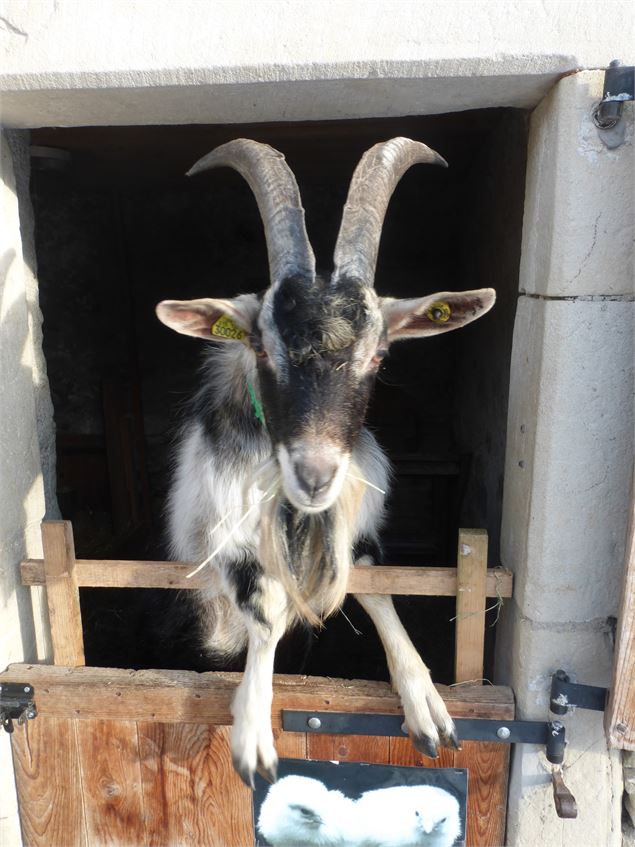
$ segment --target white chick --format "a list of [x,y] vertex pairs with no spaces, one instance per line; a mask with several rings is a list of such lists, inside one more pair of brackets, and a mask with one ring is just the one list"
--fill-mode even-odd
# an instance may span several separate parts
[[291,775],[281,779],[270,788],[261,808],[257,825],[260,834],[274,847],[341,847],[357,843],[350,840],[349,829],[355,813],[355,802],[338,791],[328,790],[321,781],[307,777]]
[[434,786],[401,786],[365,792],[356,803],[357,822],[360,827],[355,843],[361,847],[452,847],[461,833],[460,811],[458,801],[451,793]]

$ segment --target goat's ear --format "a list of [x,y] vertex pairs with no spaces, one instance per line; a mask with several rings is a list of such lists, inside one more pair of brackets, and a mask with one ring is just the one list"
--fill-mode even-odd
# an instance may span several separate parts
[[162,323],[180,333],[209,340],[226,341],[246,341],[258,313],[259,307],[258,297],[251,295],[241,295],[232,299],[216,299],[204,298],[186,301],[166,300],[159,303],[156,307],[156,315]]
[[385,320],[389,344],[394,341],[440,334],[463,326],[484,315],[494,304],[496,296],[494,289],[487,288],[461,292],[441,292],[421,298],[407,299],[380,298],[380,304]]

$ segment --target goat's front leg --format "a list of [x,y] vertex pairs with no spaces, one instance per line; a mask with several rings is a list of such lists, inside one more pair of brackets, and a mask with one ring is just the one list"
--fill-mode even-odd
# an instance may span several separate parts
[[231,742],[234,767],[248,787],[255,788],[254,774],[257,770],[264,778],[271,782],[276,780],[278,760],[274,744],[271,723],[272,691],[272,678],[276,646],[286,629],[287,617],[287,597],[282,586],[278,581],[262,575],[255,567],[253,580],[248,581],[249,590],[237,591],[237,602],[248,630],[248,644],[245,671],[232,703],[232,712],[234,719]]
[[458,749],[458,741],[454,724],[441,697],[433,684],[429,671],[411,641],[396,612],[391,595],[364,595],[356,594],[355,597],[371,618],[378,632],[385,650],[392,683],[402,702],[406,723],[412,742],[417,750],[425,755],[436,758],[438,743]]

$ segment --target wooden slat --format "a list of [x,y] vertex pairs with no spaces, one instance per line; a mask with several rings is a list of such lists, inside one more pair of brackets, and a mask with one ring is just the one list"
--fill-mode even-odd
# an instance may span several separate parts
[[49,614],[54,660],[57,665],[68,665],[77,666],[85,664],[79,594],[75,570],[75,554],[71,523],[67,521],[49,521],[42,523],[42,537],[44,556],[43,568]]
[[93,720],[75,721],[81,771],[87,835],[89,845],[97,847],[120,847],[147,844],[139,758],[139,747],[136,722],[130,721]]
[[273,729],[274,741],[279,758],[284,758],[303,759],[307,758],[307,733],[293,732],[286,732],[280,729]]
[[468,769],[468,793],[466,847],[499,847],[505,843],[506,805],[510,749],[510,745],[487,742],[475,742],[463,741],[462,750],[455,753],[454,766]]
[[12,736],[12,750],[23,840],[25,847],[51,847],[55,845],[72,845],[76,847],[87,847],[87,842],[82,794],[80,767],[74,721],[55,717],[39,716],[36,720],[27,722],[24,726],[17,726]]
[[454,761],[455,751],[447,748],[442,747],[438,749],[438,758],[432,759],[418,752],[409,739],[405,737],[401,738],[394,737],[390,739],[390,763],[396,765],[418,767],[445,768],[454,767]]
[[461,682],[482,679],[483,675],[486,600],[487,596],[487,550],[488,542],[487,531],[480,529],[461,529],[459,533],[457,564],[456,638],[455,657],[455,682]]
[[222,845],[226,847],[244,847],[254,843],[251,794],[233,769],[229,743],[229,728],[200,725],[163,724],[142,722],[138,724],[146,820],[147,840],[142,843],[148,847],[200,847],[204,845]]
[[618,618],[618,629],[613,674],[609,700],[605,716],[605,726],[610,746],[635,751],[635,663],[633,659],[635,655],[635,477],[632,482],[629,525],[627,533],[621,602]]
[[386,737],[371,737],[308,733],[307,738],[307,754],[309,759],[328,761],[342,761],[363,762],[375,764],[388,764],[390,759],[390,739]]
[[[187,671],[137,671],[86,667],[82,668],[63,668],[47,665],[25,665],[15,664],[0,674],[0,683],[28,680],[34,687],[39,714],[64,717],[199,723],[230,725],[232,721],[230,705],[236,688],[242,678],[238,673],[198,673]],[[272,723],[275,729],[281,729],[281,709],[345,711],[402,714],[400,702],[387,683],[326,678],[275,675]],[[508,687],[469,685],[453,688],[437,686],[454,717],[512,718],[514,714],[513,695]]]
[[[191,563],[157,561],[85,560],[76,560],[76,578],[79,587],[161,588],[170,589],[199,589],[205,586],[206,576],[204,570],[188,581],[186,577],[196,566]],[[347,591],[351,593],[358,593],[430,596],[455,596],[457,592],[457,569],[449,567],[418,567],[379,565],[375,566],[358,566],[351,572]],[[488,596],[508,598],[512,596],[512,572],[501,568],[488,570],[486,588]],[[21,563],[21,583],[26,586],[45,585],[43,560],[29,559]]]

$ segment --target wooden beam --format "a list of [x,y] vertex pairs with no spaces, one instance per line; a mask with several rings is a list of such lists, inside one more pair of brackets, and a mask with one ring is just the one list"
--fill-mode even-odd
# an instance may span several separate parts
[[[222,726],[232,724],[230,705],[236,688],[242,678],[241,673],[111,669],[88,667],[66,668],[48,665],[11,665],[0,677],[0,685],[6,682],[27,682],[34,687],[38,715],[64,718],[150,721],[162,723],[203,723]],[[281,729],[281,709],[347,711],[393,714],[402,714],[400,702],[387,683],[274,674],[273,729]],[[466,685],[457,687],[438,686],[451,714],[457,717],[479,717],[495,719],[511,719],[515,713],[511,688],[494,686]]]
[[55,664],[77,666],[85,664],[80,604],[78,586],[75,567],[76,563],[71,522],[66,521],[47,521],[42,523],[42,539],[44,556],[43,565],[43,575],[47,599]]
[[[206,584],[206,575],[204,570],[191,579],[186,576],[195,568],[195,564],[184,562],[108,560],[78,560],[75,564],[76,581],[79,587],[161,588],[168,589],[200,589]],[[455,596],[457,592],[457,569],[450,567],[418,567],[378,565],[355,567],[350,574],[348,588],[349,593],[362,593],[428,596]],[[508,598],[512,596],[513,574],[508,570],[497,568],[488,570],[486,581],[486,596]],[[22,584],[26,586],[46,585],[43,560],[30,559],[22,562],[21,571]]]
[[488,540],[487,531],[480,529],[460,529],[459,534],[457,564],[456,638],[455,657],[455,682],[460,682],[481,680],[483,676],[485,615],[487,592],[487,556]]
[[635,750],[635,517],[635,476],[631,491],[629,526],[627,532],[621,600],[618,621],[618,627],[613,676],[608,705],[605,714],[605,724],[609,745],[620,749]]

